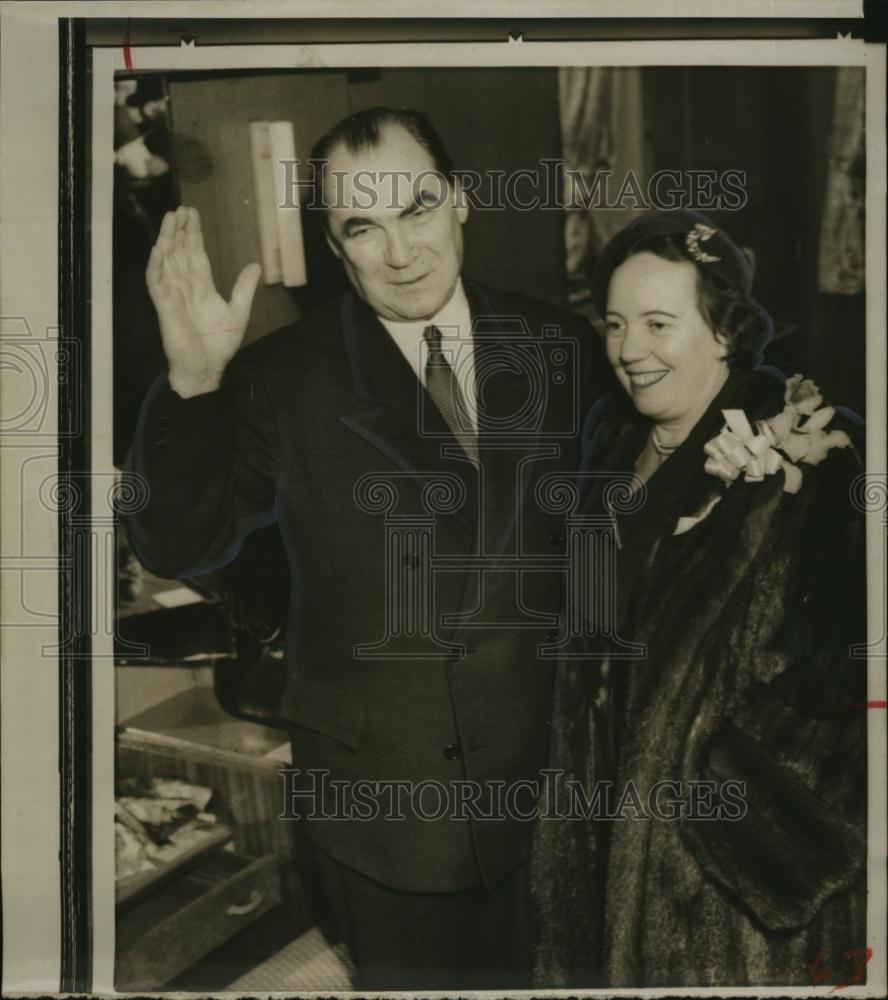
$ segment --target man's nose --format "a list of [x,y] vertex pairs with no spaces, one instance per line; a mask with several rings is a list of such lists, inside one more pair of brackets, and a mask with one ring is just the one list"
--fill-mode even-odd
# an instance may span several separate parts
[[412,262],[415,252],[406,235],[399,227],[395,227],[387,233],[386,258],[388,265],[394,268],[405,268]]

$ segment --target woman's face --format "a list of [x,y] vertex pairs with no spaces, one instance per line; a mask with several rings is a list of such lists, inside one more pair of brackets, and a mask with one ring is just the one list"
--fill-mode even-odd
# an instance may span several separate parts
[[699,311],[697,274],[694,265],[685,261],[669,261],[647,251],[630,257],[614,271],[609,284],[606,318],[606,351],[618,378],[639,411],[660,424],[688,431],[704,412],[728,377],[725,340],[715,335]]

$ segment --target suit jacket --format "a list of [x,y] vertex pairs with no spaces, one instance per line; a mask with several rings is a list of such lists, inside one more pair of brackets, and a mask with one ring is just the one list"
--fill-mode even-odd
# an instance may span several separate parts
[[[328,792],[324,806],[306,797],[306,833],[333,857],[386,884],[409,890],[448,891],[501,878],[528,855],[530,822],[496,818],[507,808],[529,812],[533,790],[514,783],[537,777],[546,760],[553,660],[538,657],[538,646],[558,637],[565,549],[564,514],[549,510],[537,485],[545,475],[577,468],[581,419],[604,374],[597,339],[585,319],[533,300],[466,285],[475,328],[475,367],[483,413],[478,468],[469,462],[386,330],[352,291],[299,323],[271,334],[237,355],[219,391],[183,401],[162,376],[146,399],[132,452],[132,464],[151,486],[149,506],[127,519],[133,548],[149,569],[164,577],[193,576],[231,561],[248,531],[276,520],[289,557],[291,580],[287,650],[288,672],[279,713],[292,729],[295,765],[305,792],[339,780],[367,796],[370,782],[435,782],[417,800],[390,788],[375,799],[379,812]],[[478,782],[479,793],[457,820],[441,814],[440,786],[451,796],[462,781]],[[497,806],[497,782],[517,799]]]

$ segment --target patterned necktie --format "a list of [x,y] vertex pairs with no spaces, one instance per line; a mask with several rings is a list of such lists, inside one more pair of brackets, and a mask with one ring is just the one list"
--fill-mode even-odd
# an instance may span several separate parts
[[478,458],[478,445],[474,430],[457,377],[441,349],[442,333],[435,325],[424,328],[423,335],[428,347],[428,357],[425,370],[427,391],[456,439],[471,460],[477,464]]

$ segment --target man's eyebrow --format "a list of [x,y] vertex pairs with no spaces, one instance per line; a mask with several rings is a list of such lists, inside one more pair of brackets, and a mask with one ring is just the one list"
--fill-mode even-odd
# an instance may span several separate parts
[[375,224],[372,219],[366,217],[352,216],[345,220],[343,227],[343,231],[347,234],[349,234],[358,228]]
[[[412,192],[412,201],[399,213],[399,217],[403,217],[414,213],[421,209],[439,207],[442,203],[432,192],[421,188],[418,190],[414,188]],[[432,198],[432,203],[428,203],[422,200],[424,196],[429,196],[430,194]]]

